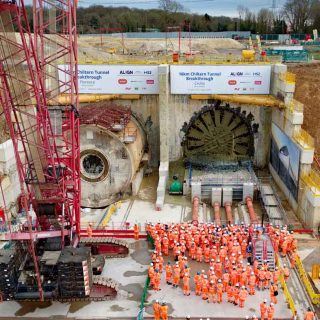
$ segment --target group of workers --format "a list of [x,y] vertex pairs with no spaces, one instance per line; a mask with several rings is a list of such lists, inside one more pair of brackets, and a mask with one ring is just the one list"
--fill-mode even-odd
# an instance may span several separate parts
[[[154,240],[155,249],[152,255],[152,262],[148,269],[151,287],[155,290],[161,290],[160,283],[162,271],[165,272],[166,283],[176,288],[182,284],[183,294],[187,296],[191,294],[190,282],[191,278],[190,260],[208,263],[208,270],[198,271],[193,277],[195,294],[209,303],[222,303],[224,299],[228,302],[243,308],[248,295],[255,295],[256,289],[263,290],[269,290],[271,303],[268,307],[264,301],[260,309],[262,320],[266,316],[267,320],[272,320],[274,315],[274,305],[277,304],[278,286],[281,271],[276,267],[271,271],[267,260],[262,261],[262,265],[258,260],[253,259],[253,239],[262,239],[262,230],[256,230],[251,226],[240,225],[216,226],[212,223],[200,224],[196,225],[188,223],[166,225],[158,223],[147,225],[147,231]],[[296,252],[297,244],[292,234],[285,228],[268,226],[265,231],[269,233],[275,252],[280,252],[284,257],[288,252],[292,253]],[[164,256],[173,255],[174,263],[168,262],[164,267]],[[289,276],[289,269],[285,264],[282,270],[285,281]]]

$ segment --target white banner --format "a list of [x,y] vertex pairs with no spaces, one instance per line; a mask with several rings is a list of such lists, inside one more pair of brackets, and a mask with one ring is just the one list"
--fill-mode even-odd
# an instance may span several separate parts
[[[78,65],[78,77],[79,93],[82,94],[159,94],[158,75],[158,66],[140,65]],[[65,72],[63,71],[68,65],[60,65],[59,80],[61,83],[68,80]],[[66,93],[64,88],[62,85],[60,92]]]
[[267,65],[203,65],[199,66],[189,65],[173,65],[170,67],[171,85],[171,94],[269,94],[270,92],[271,66]]

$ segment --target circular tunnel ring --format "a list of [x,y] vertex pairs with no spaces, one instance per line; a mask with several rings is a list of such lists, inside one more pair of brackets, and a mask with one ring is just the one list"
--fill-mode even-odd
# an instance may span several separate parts
[[101,181],[105,179],[109,172],[109,163],[107,159],[101,152],[97,150],[89,149],[90,150],[85,150],[81,152],[80,158],[81,168],[81,178],[89,182],[96,182]]

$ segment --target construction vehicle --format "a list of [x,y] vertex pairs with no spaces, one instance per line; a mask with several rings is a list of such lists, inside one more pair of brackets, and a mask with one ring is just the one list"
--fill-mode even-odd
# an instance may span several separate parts
[[[5,239],[12,242],[11,249],[0,251],[0,270],[9,281],[0,281],[0,290],[4,300],[21,300],[70,299],[74,298],[91,299],[93,293],[95,298],[107,297],[116,293],[116,282],[111,279],[93,278],[91,260],[92,249],[88,242],[80,244],[80,145],[79,133],[80,123],[78,111],[77,68],[76,1],[63,0],[46,2],[33,2],[33,30],[30,25],[24,0],[12,1],[0,0],[0,101],[13,143],[20,185],[19,210],[16,217],[17,223],[13,225],[9,216],[7,227],[9,232],[5,234]],[[59,94],[67,93],[69,99],[63,104],[58,101]],[[57,73],[64,73],[63,81],[57,79]],[[98,242],[98,246],[113,241],[113,239]],[[96,273],[103,266],[95,263]]]

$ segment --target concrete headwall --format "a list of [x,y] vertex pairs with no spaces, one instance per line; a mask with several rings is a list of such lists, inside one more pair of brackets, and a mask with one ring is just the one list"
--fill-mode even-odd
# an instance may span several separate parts
[[[169,115],[168,130],[162,130],[160,133],[160,118],[164,114],[159,112],[159,97],[152,95],[145,95],[139,100],[119,100],[115,103],[122,105],[130,105],[134,113],[146,126],[147,137],[149,146],[151,153],[151,165],[157,166],[160,160],[160,143],[164,143],[164,140],[168,141],[169,161],[175,161],[182,157],[181,136],[181,132],[184,122],[189,122],[193,114],[201,110],[201,108],[208,104],[208,101],[198,100],[191,100],[189,95],[168,95],[168,109]],[[254,160],[254,164],[259,167],[265,167],[268,162],[270,143],[270,138],[272,110],[270,107],[253,106],[239,105],[230,103],[230,107],[235,108],[239,107],[247,112],[247,114],[252,113],[254,117],[254,123],[259,124],[258,132],[254,137],[255,153]]]
[[[284,110],[272,109],[272,123],[276,124],[297,146],[300,150],[299,176],[298,187],[298,195],[296,199],[270,164],[269,167],[271,173],[274,179],[285,195],[291,206],[299,218],[304,224],[305,227],[317,231],[318,227],[320,224],[320,195],[317,195],[315,191],[303,181],[303,176],[307,175],[310,171],[313,160],[314,150],[313,148],[298,141],[295,137],[299,136],[303,122],[303,111],[298,109],[291,108],[287,108]],[[287,67],[283,65],[273,65],[272,88],[273,95],[281,99],[288,105],[292,102],[295,87],[294,83],[287,81],[279,75],[287,72]]]

